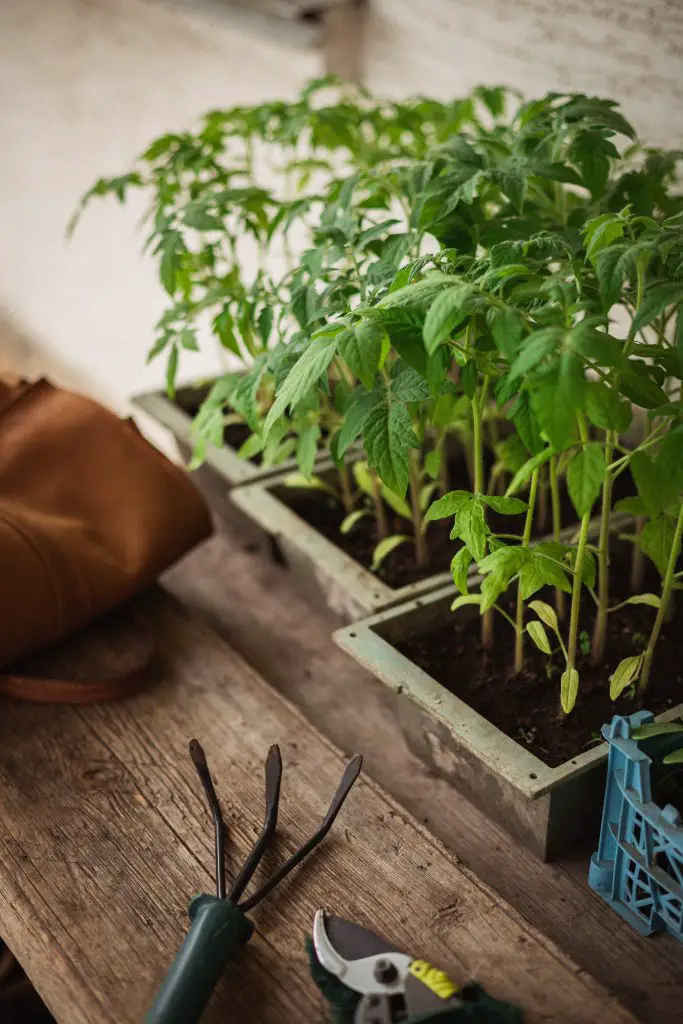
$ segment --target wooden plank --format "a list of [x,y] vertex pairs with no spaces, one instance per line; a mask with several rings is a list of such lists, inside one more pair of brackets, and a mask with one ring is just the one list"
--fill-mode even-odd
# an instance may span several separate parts
[[186,603],[198,610],[268,681],[303,709],[308,718],[343,750],[351,752],[356,744],[366,753],[366,771],[522,914],[618,996],[643,1022],[678,1023],[683,992],[680,944],[667,935],[642,939],[586,886],[591,846],[559,864],[543,865],[442,780],[436,778],[408,751],[396,718],[393,695],[332,644],[330,634],[337,623],[323,610],[310,608],[296,594],[286,572],[228,538],[217,536],[166,576],[167,585]]
[[[230,828],[229,869],[234,870],[260,828],[263,758],[271,742],[280,742],[285,763],[279,858],[298,846],[319,820],[342,772],[343,756],[202,623],[156,593],[141,602],[141,612],[156,632],[166,662],[161,686],[122,703],[77,709],[3,703],[3,732],[9,740],[0,745],[1,822],[0,917],[3,932],[59,1022],[138,1022],[183,934],[186,901],[199,888],[212,886],[212,840],[209,822],[186,751],[188,738],[198,735],[210,756]],[[634,1019],[612,997],[464,867],[367,777],[358,784],[328,845],[253,916],[259,932],[237,965],[228,971],[206,1021],[235,1019],[264,1024],[318,1020],[321,1004],[308,975],[302,943],[316,908],[324,905],[385,933],[400,945],[450,969],[455,975],[480,977],[497,996],[524,1001],[529,1022],[626,1024]]]

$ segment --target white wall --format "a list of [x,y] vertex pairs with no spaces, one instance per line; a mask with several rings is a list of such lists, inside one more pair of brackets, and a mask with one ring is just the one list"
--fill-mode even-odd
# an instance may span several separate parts
[[[127,393],[159,383],[164,368],[144,365],[144,355],[164,299],[151,264],[139,256],[140,240],[134,229],[141,207],[120,208],[113,202],[91,208],[71,244],[62,233],[79,195],[100,175],[127,168],[154,135],[189,124],[207,108],[295,94],[304,80],[322,70],[319,57],[257,36],[225,18],[212,23],[182,8],[181,0],[165,5],[154,0],[0,0],[0,300],[20,327],[102,386],[118,404]],[[655,144],[683,145],[683,0],[484,0],[370,0],[366,63],[368,85],[385,94],[432,93],[442,96],[459,95],[478,82],[513,84],[529,95],[550,89],[580,89],[619,98],[641,132]],[[184,376],[211,372],[217,357],[204,355],[185,365]]]

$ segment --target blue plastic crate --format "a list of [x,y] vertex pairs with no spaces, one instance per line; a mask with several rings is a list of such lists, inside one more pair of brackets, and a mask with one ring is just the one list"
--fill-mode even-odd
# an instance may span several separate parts
[[615,716],[610,724],[603,726],[602,734],[610,744],[604,805],[599,847],[591,860],[589,884],[624,918],[644,936],[664,930],[683,942],[683,824],[679,812],[669,804],[661,808],[652,800],[652,769],[666,753],[681,746],[681,735],[668,735],[639,741],[632,738],[632,733],[637,727],[655,721],[650,712],[640,712],[629,717]]

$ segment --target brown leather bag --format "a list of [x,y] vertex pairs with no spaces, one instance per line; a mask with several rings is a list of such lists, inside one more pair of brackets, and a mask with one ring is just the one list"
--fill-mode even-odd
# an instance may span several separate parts
[[[0,382],[0,666],[6,667],[65,638],[151,583],[166,568],[211,532],[210,514],[188,476],[144,439],[132,421],[121,419],[92,400],[55,387],[45,380],[11,386]],[[133,687],[141,652],[139,638],[132,671],[121,677],[59,687],[9,671],[0,676],[0,693],[35,700],[85,701],[119,695]]]

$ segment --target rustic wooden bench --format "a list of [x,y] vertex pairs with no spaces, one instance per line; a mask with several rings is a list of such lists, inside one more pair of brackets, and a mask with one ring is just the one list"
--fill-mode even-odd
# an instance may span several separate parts
[[[228,870],[240,862],[261,825],[263,760],[271,742],[280,743],[285,764],[278,857],[299,845],[319,819],[338,781],[344,757],[205,624],[159,590],[143,597],[139,607],[154,630],[164,657],[162,679],[154,689],[117,704],[81,708],[40,706],[7,701],[0,703],[0,930],[60,1024],[138,1024],[185,932],[187,900],[197,891],[212,889],[212,829],[187,752],[188,739],[197,735],[210,757],[229,825]],[[324,1008],[308,973],[303,941],[321,905],[374,928],[402,947],[443,966],[459,977],[477,976],[495,995],[523,1003],[529,1022],[626,1024],[635,1020],[612,996],[494,893],[366,776],[357,784],[327,845],[254,914],[258,932],[236,964],[229,968],[206,1017],[207,1021],[281,1024],[321,1020]]]

